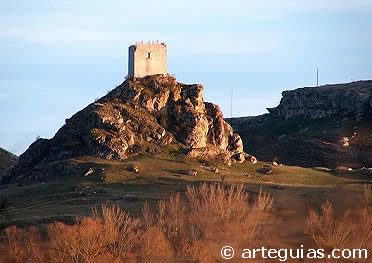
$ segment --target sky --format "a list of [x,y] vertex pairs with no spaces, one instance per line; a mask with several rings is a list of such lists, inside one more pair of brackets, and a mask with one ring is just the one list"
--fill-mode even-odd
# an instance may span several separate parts
[[[168,72],[184,83],[199,83],[204,85],[204,100],[219,104],[225,117],[250,116],[266,113],[266,107],[276,107],[281,100],[281,91],[316,85],[316,69],[319,68],[319,84],[325,84],[346,82],[372,78],[372,0],[366,0],[228,0],[190,0],[186,1],[114,0],[97,1],[91,0],[0,0],[0,146],[18,155],[24,152],[36,137],[51,138],[68,118],[121,83],[127,74],[128,47],[138,41],[158,40],[168,45]],[[234,93],[231,113],[231,94],[233,89]]]

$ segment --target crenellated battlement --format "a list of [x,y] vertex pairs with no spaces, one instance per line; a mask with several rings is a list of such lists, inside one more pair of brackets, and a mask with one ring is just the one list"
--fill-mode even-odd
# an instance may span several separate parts
[[143,77],[151,75],[163,74],[167,74],[167,45],[164,43],[159,43],[159,41],[150,41],[146,42],[142,41],[140,42],[136,42],[136,44],[129,47],[128,70],[128,77]]

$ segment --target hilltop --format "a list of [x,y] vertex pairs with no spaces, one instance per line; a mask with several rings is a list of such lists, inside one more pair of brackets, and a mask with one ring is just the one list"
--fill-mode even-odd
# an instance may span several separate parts
[[268,108],[269,113],[260,116],[226,119],[242,137],[244,143],[257,158],[267,161],[275,159],[289,165],[297,165],[307,167],[321,166],[333,168],[340,167],[350,167],[355,169],[365,167],[372,167],[372,80],[342,84],[328,85],[317,87],[307,87],[289,91],[284,91],[279,105],[274,108]]
[[13,154],[0,147],[0,179],[7,174],[16,163],[17,161],[17,156],[16,156]]
[[[18,164],[14,168],[9,176],[3,178],[3,184],[15,180],[23,182],[43,181],[50,174],[69,174],[76,166],[74,159],[84,156],[88,156],[110,160],[125,160],[132,157],[147,154],[156,154],[168,149],[170,145],[178,145],[179,152],[190,157],[211,160],[216,160],[226,164],[234,162],[243,162],[248,155],[243,152],[243,145],[240,136],[234,132],[229,124],[224,121],[222,113],[218,106],[212,103],[204,102],[202,85],[198,84],[189,85],[177,82],[175,78],[168,75],[157,75],[141,78],[128,79],[109,93],[67,119],[65,123],[51,139],[38,139],[20,156]],[[56,170],[50,171],[50,165],[58,161],[69,161],[69,165],[64,164]]]

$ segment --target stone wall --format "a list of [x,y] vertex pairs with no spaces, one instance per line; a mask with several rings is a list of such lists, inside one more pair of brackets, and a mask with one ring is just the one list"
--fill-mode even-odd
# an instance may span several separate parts
[[166,44],[162,43],[147,43],[149,44],[142,43],[138,43],[140,44],[133,45],[129,47],[128,72],[128,77],[143,77],[152,75],[163,74],[167,74],[167,48]]

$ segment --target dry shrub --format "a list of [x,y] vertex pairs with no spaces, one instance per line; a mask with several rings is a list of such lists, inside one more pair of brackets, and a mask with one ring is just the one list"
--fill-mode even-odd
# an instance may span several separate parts
[[151,210],[147,202],[146,201],[142,210],[142,222],[143,232],[141,236],[141,247],[140,251],[141,257],[142,262],[170,262],[173,256],[173,252],[172,248],[168,239],[163,232],[166,230],[164,227],[165,218],[164,220],[166,206],[164,202],[160,200],[158,207],[158,215],[155,217],[154,213]]
[[237,239],[246,240],[250,240],[256,238],[262,234],[263,224],[272,216],[273,206],[273,202],[271,197],[266,192],[260,191],[257,201],[252,205],[249,204],[249,195],[244,189],[244,185],[235,186],[231,186],[226,189],[220,184],[203,184],[198,188],[188,186],[186,194],[190,202],[191,210],[190,214],[192,223],[197,226],[197,229],[202,229],[204,239],[223,242],[225,240]]
[[[181,199],[180,194],[176,194],[169,198],[168,202],[160,201],[158,205],[157,215],[150,215],[153,219],[153,225],[158,229],[163,232],[165,236],[170,243],[177,257],[183,255],[188,248],[190,242],[189,239],[190,234],[189,229],[189,219],[187,215],[186,206],[185,202]],[[150,222],[148,219],[146,223]],[[146,219],[146,216],[143,217]]]
[[138,231],[139,221],[131,218],[128,214],[124,212],[117,206],[107,206],[103,205],[100,210],[94,208],[92,212],[92,217],[88,217],[77,220],[75,225],[69,226],[62,223],[55,223],[48,226],[48,233],[50,241],[50,257],[52,262],[122,262],[119,260],[131,258],[134,247],[140,242]]
[[189,252],[189,259],[190,259],[194,262],[213,263],[215,263],[219,261],[214,257],[212,252],[211,252],[209,247],[202,241],[200,240],[196,240],[198,241],[194,241],[191,246]]
[[5,229],[5,242],[2,243],[1,249],[0,262],[18,263],[39,262],[46,262],[46,253],[43,247],[43,242],[40,234],[37,228],[33,227],[26,229],[19,228],[12,226]]
[[67,225],[58,222],[48,226],[48,233],[50,241],[50,258],[52,262],[74,262],[78,263],[83,262],[92,262],[100,254],[104,251],[104,240],[102,237],[102,225],[98,220],[91,218],[82,218],[76,222],[76,224],[72,226]]
[[154,227],[150,227],[143,233],[141,241],[141,256],[142,262],[146,263],[155,262],[172,262],[173,251],[169,242],[166,238],[162,231],[156,227],[152,226]]
[[341,215],[337,217],[331,203],[327,201],[327,202],[322,205],[321,210],[319,214],[315,211],[311,209],[309,216],[307,220],[307,228],[308,232],[318,247],[331,249],[336,248],[341,248],[345,247],[349,242],[352,235],[353,228],[354,223],[350,222],[351,216],[351,210],[346,211]]
[[146,203],[143,212],[143,226],[147,229],[152,226],[154,226],[161,231],[170,242],[177,258],[189,257],[200,262],[215,262],[206,244],[215,243],[222,243],[232,239],[249,240],[261,236],[263,226],[272,215],[273,207],[273,202],[271,197],[266,193],[261,191],[256,202],[250,206],[249,201],[249,196],[242,185],[225,187],[220,184],[208,184],[204,183],[198,187],[188,187],[186,192],[187,202],[181,198],[180,194],[172,195],[167,202],[161,201],[158,205],[156,214],[152,213]]
[[371,210],[369,206],[369,199],[371,191],[370,187],[365,187],[363,191],[363,199],[361,207],[358,207],[351,210],[347,210],[342,213],[343,214],[337,215],[331,203],[328,201],[322,205],[320,213],[318,213],[314,210],[311,210],[307,220],[307,233],[310,235],[314,242],[319,248],[323,248],[329,250],[346,248],[353,249],[365,249],[372,250],[368,246],[372,240],[372,223]]
[[112,206],[102,205],[100,212],[97,208],[93,209],[92,214],[93,218],[100,219],[103,226],[102,229],[102,234],[105,240],[104,246],[106,250],[116,257],[124,258],[130,257],[133,250],[140,242],[140,228],[140,221],[137,219],[132,219],[129,214],[121,210],[119,206]]
[[[165,225],[159,227],[165,230],[166,236],[170,239],[172,243],[179,243],[184,235],[185,227],[187,223],[186,212],[186,207],[184,203],[181,199],[179,192],[178,194],[169,198],[166,209],[166,215],[162,215],[166,217]],[[160,218],[161,215],[157,216]]]
[[146,202],[143,208],[141,220],[132,218],[117,206],[104,206],[92,210],[92,216],[78,219],[73,226],[60,223],[49,224],[47,228],[48,240],[43,243],[35,227],[26,231],[10,226],[6,231],[7,242],[1,245],[6,251],[6,262],[70,262],[74,263],[113,262],[172,262],[175,258],[195,262],[218,262],[213,249],[229,239],[234,238],[249,240],[260,236],[262,232],[262,225],[272,216],[272,199],[268,194],[261,191],[255,203],[249,204],[248,195],[242,185],[226,187],[220,184],[203,184],[199,187],[187,187],[186,200],[179,194],[171,196],[167,202],[160,201],[154,213]]
[[[108,253],[103,254],[97,255],[97,257],[91,262],[94,263],[124,263],[124,261],[119,258],[115,257],[112,255]],[[128,262],[127,260],[126,262]]]

